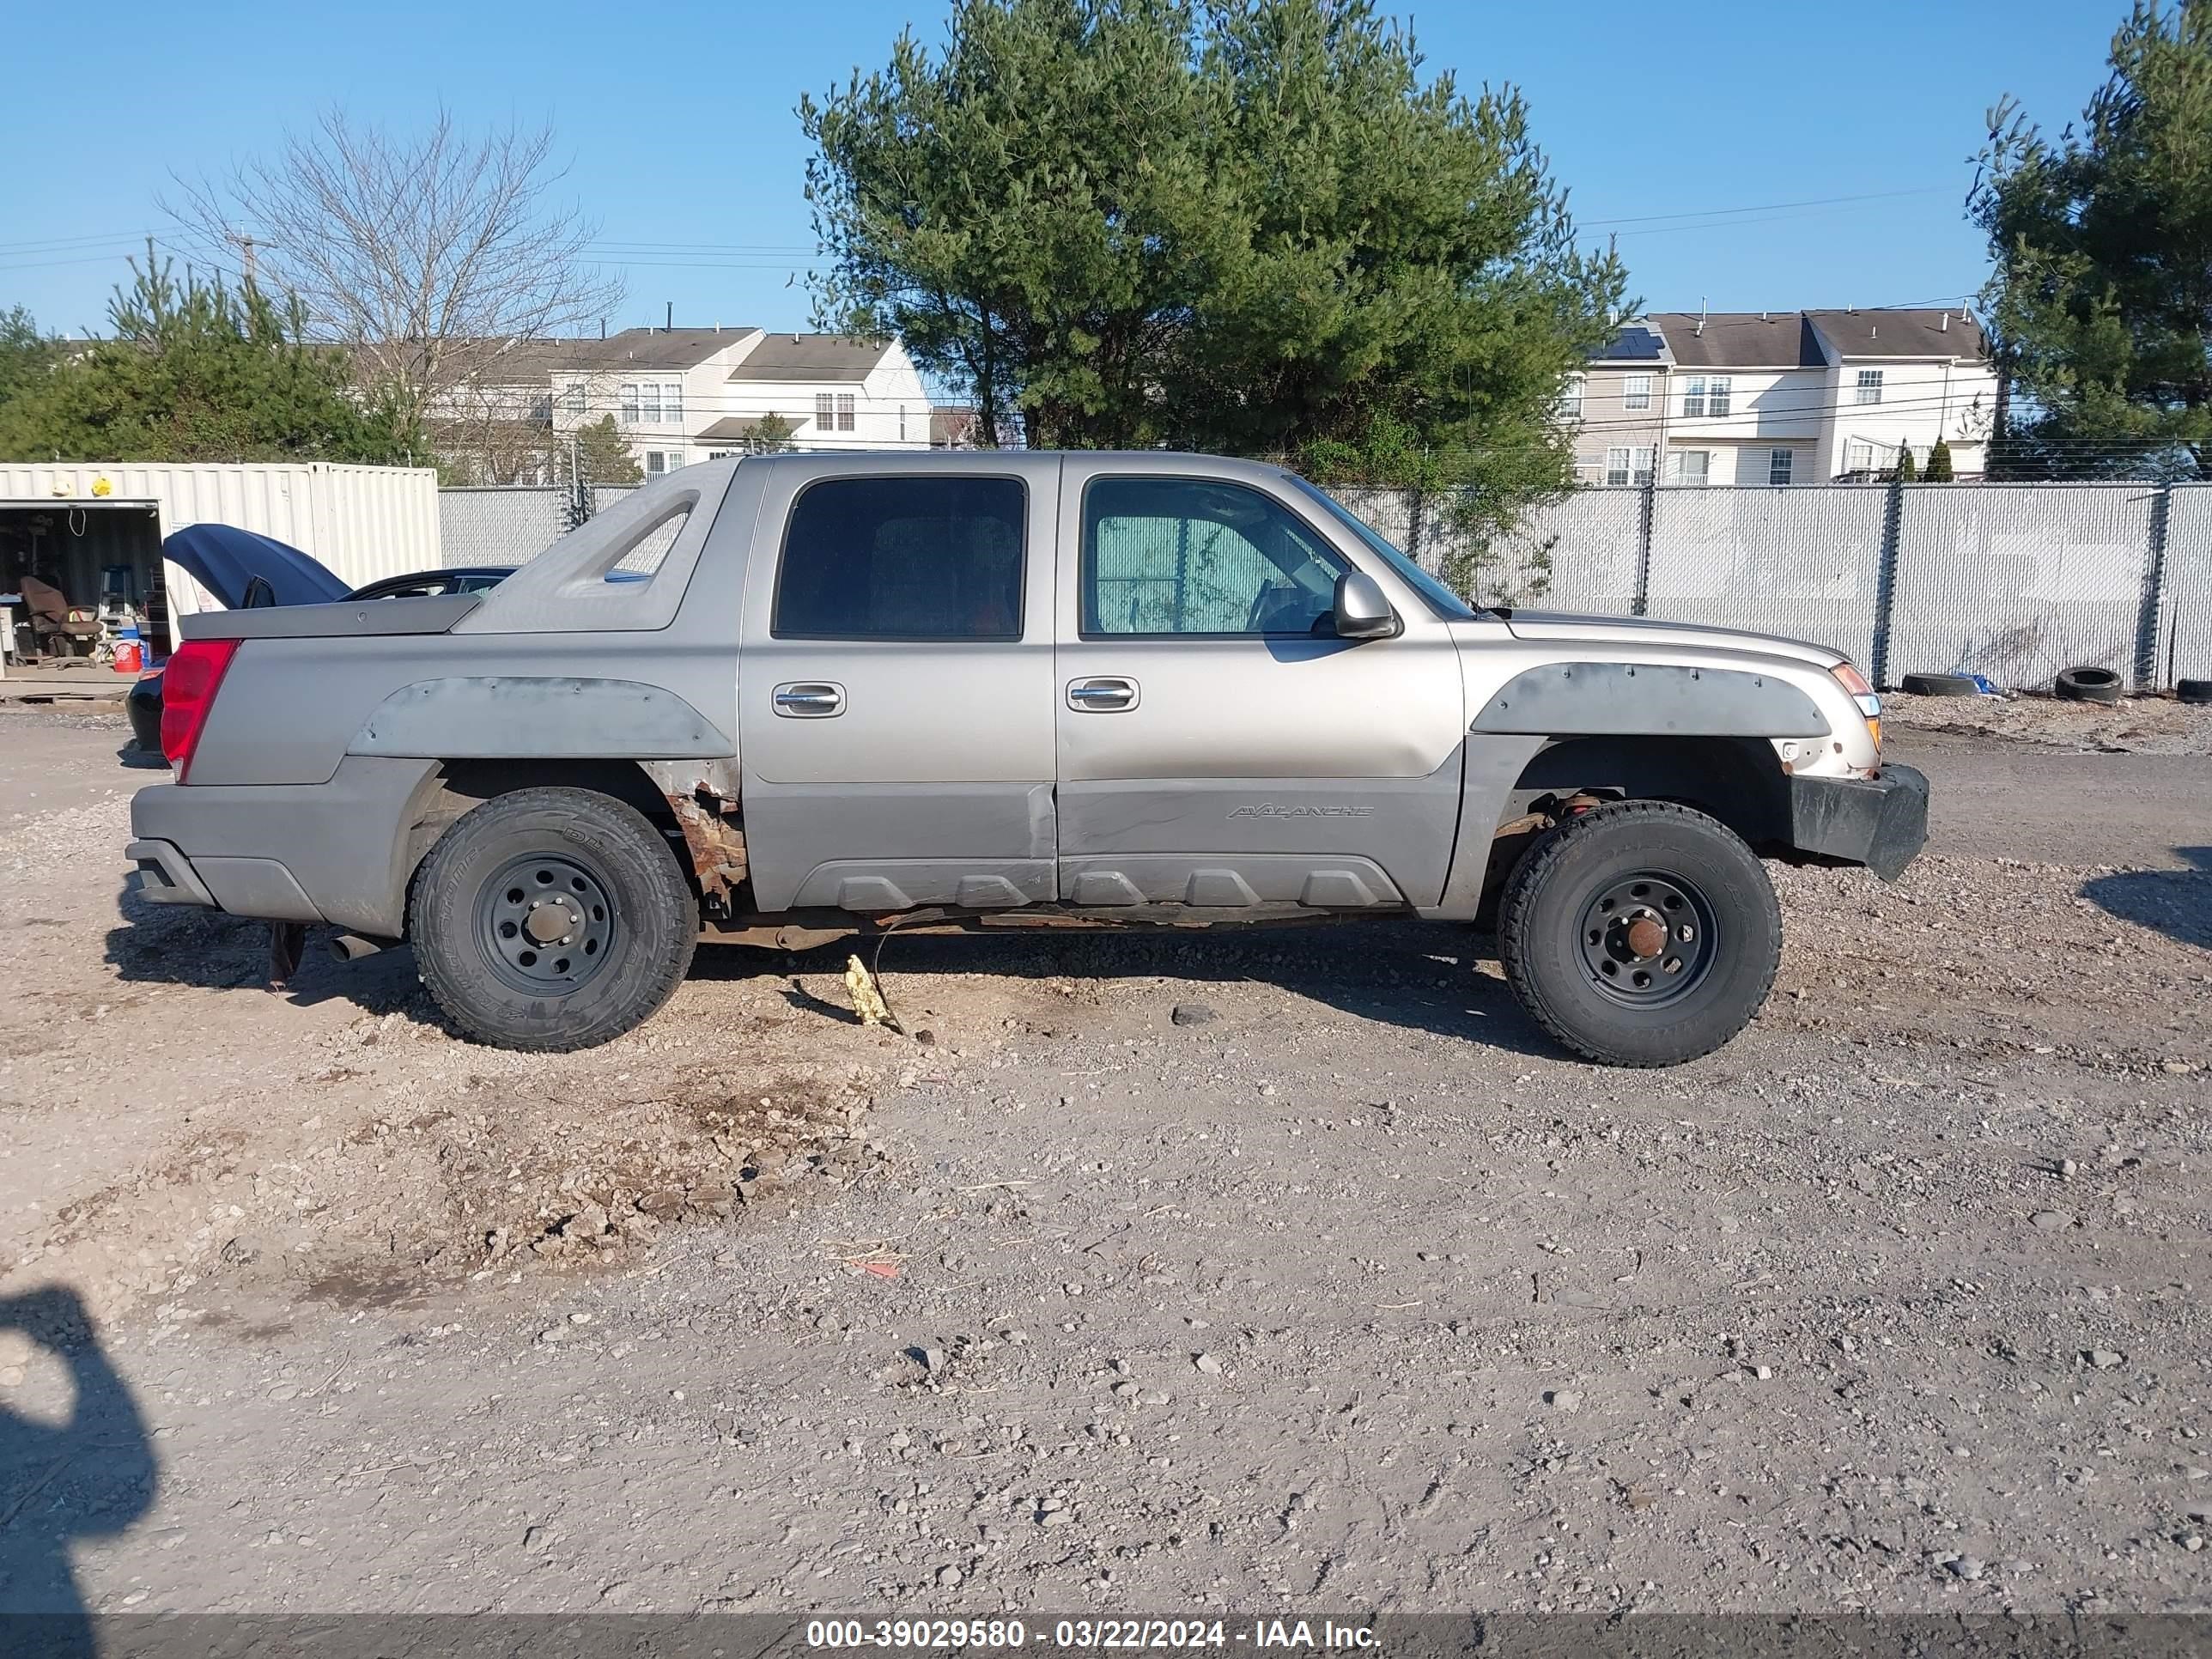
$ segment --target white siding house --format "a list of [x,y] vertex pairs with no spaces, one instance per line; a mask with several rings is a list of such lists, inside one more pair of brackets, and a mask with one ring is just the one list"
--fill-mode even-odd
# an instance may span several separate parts
[[[1937,439],[1948,440],[1959,476],[1981,472],[1994,410],[1996,381],[1980,328],[1965,311],[1887,310],[1733,313],[1658,313],[1640,321],[1665,342],[1658,424],[1620,417],[1621,437],[1607,441],[1586,412],[1577,439],[1577,458],[1594,458],[1633,441],[1637,483],[1648,467],[1664,485],[1788,485],[1876,474],[1896,466],[1899,447],[1909,447],[1921,465]],[[1578,469],[1589,482],[1620,482],[1620,466]],[[1623,369],[1593,360],[1591,379]]]
[[821,335],[769,334],[757,328],[630,329],[604,339],[520,342],[495,356],[481,382],[447,394],[438,411],[460,443],[481,450],[476,410],[496,410],[508,453],[490,467],[491,482],[529,482],[574,431],[611,416],[639,468],[649,479],[696,461],[744,451],[763,416],[781,416],[796,447],[928,448],[932,407],[915,368],[901,343]]

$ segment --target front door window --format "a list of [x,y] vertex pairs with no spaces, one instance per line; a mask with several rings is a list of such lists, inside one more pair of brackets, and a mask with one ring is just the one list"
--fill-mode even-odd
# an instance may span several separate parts
[[1308,526],[1264,495],[1243,486],[1197,478],[1108,477],[1094,480],[1085,492],[1081,574],[1084,636],[1312,636],[1329,635],[1335,582],[1348,567]]

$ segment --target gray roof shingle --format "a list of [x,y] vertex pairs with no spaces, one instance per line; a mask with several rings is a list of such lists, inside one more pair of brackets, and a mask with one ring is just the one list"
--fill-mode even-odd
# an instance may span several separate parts
[[756,345],[728,375],[731,381],[851,381],[864,378],[891,349],[888,341],[857,339],[829,334],[787,335],[770,335]]
[[1767,313],[1653,313],[1647,320],[1662,331],[1678,367],[1687,368],[1820,368],[1834,358],[1887,357],[1982,359],[1987,346],[1979,325],[1966,312],[1936,309],[1874,309]]
[[1855,311],[1819,310],[1805,313],[1808,320],[1840,357],[1982,358],[1987,356],[1986,342],[1979,324],[1966,312],[1936,309],[1881,309]]

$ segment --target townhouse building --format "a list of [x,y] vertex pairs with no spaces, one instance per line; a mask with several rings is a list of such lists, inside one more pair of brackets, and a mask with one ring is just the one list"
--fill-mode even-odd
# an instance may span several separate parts
[[1922,464],[1938,439],[1948,442],[1958,477],[1981,473],[1995,411],[1996,379],[1980,326],[1964,309],[1844,310],[1778,313],[1657,313],[1633,321],[1589,359],[1567,412],[1574,428],[1577,478],[1582,483],[1775,486],[1878,477],[1893,469],[1905,447]]

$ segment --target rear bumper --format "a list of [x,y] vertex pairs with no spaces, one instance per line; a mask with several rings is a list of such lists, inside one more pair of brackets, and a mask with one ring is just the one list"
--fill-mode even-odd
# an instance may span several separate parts
[[130,856],[141,895],[152,902],[200,905],[245,917],[334,925],[373,937],[396,938],[403,932],[410,836],[438,768],[435,762],[349,756],[327,783],[295,786],[148,786],[132,798]]
[[194,862],[173,843],[159,838],[131,842],[125,851],[136,866],[139,895],[149,902],[191,905],[217,908],[243,917],[320,924],[326,918],[284,864],[271,858],[206,856]]
[[132,840],[125,848],[126,857],[133,862],[138,895],[150,902],[215,907],[216,901],[189,860],[172,842],[159,839]]
[[1885,880],[1894,880],[1920,852],[1927,838],[1929,787],[1926,776],[1912,767],[1889,763],[1870,780],[1794,777],[1790,781],[1791,842],[1800,852],[1867,866]]

